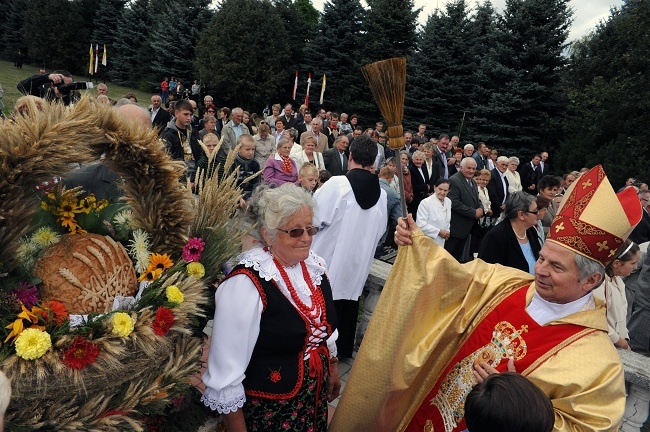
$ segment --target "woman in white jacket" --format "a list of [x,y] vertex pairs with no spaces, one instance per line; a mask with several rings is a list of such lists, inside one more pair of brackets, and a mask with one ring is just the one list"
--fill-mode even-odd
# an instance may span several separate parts
[[505,174],[509,184],[508,192],[511,194],[522,190],[522,186],[520,176],[517,169],[520,163],[519,159],[516,157],[511,157],[508,161],[508,168]]
[[302,167],[304,163],[311,163],[316,166],[319,172],[325,168],[322,153],[315,151],[316,145],[315,139],[312,137],[307,137],[304,142],[303,146],[303,150],[295,152],[291,154],[291,158],[295,161],[297,167]]
[[430,196],[422,200],[418,208],[416,222],[425,235],[430,237],[441,246],[444,246],[445,240],[449,238],[450,234],[451,205],[451,201],[447,196],[450,186],[449,181],[441,178],[435,182],[434,193]]

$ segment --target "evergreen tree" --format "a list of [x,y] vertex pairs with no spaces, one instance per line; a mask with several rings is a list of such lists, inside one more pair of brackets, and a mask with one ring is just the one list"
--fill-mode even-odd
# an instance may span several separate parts
[[414,0],[368,0],[368,8],[364,22],[364,62],[368,63],[394,57],[402,57],[411,55],[416,47],[417,43],[417,22],[421,8],[415,9]]
[[456,0],[447,4],[444,12],[437,11],[430,15],[423,30],[419,35],[419,49],[409,59],[409,76],[407,90],[406,119],[405,123],[413,129],[417,128],[418,123],[425,123],[434,134],[444,133],[459,134],[464,110],[470,107],[476,91],[475,72],[479,60],[476,55],[474,24],[470,19],[470,12],[466,0]]
[[73,73],[87,73],[90,30],[92,23],[92,17],[87,17],[91,11],[94,15],[93,1],[43,0],[30,0],[27,9],[24,30],[25,40],[30,58],[50,70],[55,69],[66,69]]
[[120,23],[122,18],[122,14],[126,0],[100,0],[98,8],[96,10],[91,42],[97,44],[101,47],[105,44],[108,49],[113,49],[117,35],[118,23]]
[[566,61],[561,52],[565,49],[572,15],[568,0],[507,0],[503,15],[499,21],[499,33],[490,56],[482,65],[482,74],[488,78],[489,99],[485,105],[477,106],[471,122],[476,131],[476,137],[485,141],[496,140],[506,147],[522,146],[526,149],[540,150],[553,143],[556,137],[548,134],[552,121],[562,115],[564,107],[560,89],[560,74]]
[[149,56],[148,37],[152,22],[149,4],[149,0],[136,0],[125,8],[122,17],[117,26],[116,38],[112,52],[112,58],[109,64],[109,72],[112,80],[123,85],[143,87],[143,90],[148,90],[146,84],[149,79],[154,80],[150,72],[150,64],[153,59]]
[[[303,61],[305,54],[304,50],[308,38],[313,34],[314,26],[314,12],[316,17],[316,23],[317,25],[319,13],[311,4],[311,0],[303,0],[300,2],[292,0],[275,0],[274,5],[283,23],[288,36],[289,51],[290,59],[288,66],[298,69]],[[288,73],[287,74],[281,86],[282,89],[292,88],[296,77]],[[280,94],[276,95],[276,99],[285,102],[290,100],[286,95],[286,91],[282,91]],[[299,96],[297,96],[298,101],[302,101],[304,97],[304,92]]]
[[[280,16],[269,0],[224,0],[215,14],[203,31],[197,47],[197,67],[202,80],[207,83],[217,96],[217,103],[253,109],[264,105],[280,91],[280,87],[286,76],[294,68],[290,63],[288,37]],[[251,49],[250,41],[270,41],[272,48],[256,50]]]
[[332,0],[325,3],[318,27],[313,37],[307,44],[304,69],[312,71],[314,76],[312,88],[312,105],[316,105],[320,94],[322,76],[326,75],[327,79],[323,105],[329,110],[341,111],[345,110],[348,114],[355,113],[368,117],[368,113],[373,113],[376,119],[376,109],[372,101],[372,97],[360,71],[362,47],[362,23],[364,19],[364,11],[359,0]]
[[3,58],[13,61],[19,50],[25,54],[26,48],[23,36],[23,28],[25,24],[26,13],[28,4],[28,0],[15,0],[11,1],[3,1],[4,5],[0,6],[4,17],[0,22],[4,23],[1,27],[0,34],[0,38],[3,42],[4,48],[2,51]]
[[650,24],[650,3],[646,0],[626,0],[621,8],[612,10],[609,18],[598,26],[594,32],[572,46],[569,66],[565,73],[565,84],[569,102],[568,112],[563,127],[565,135],[558,152],[557,165],[566,170],[603,163],[612,183],[621,186],[627,177],[633,176],[647,182],[650,178],[650,158],[647,154],[647,134],[645,125],[650,124],[650,104],[646,96],[650,90],[650,80],[647,75],[650,65],[647,48],[650,44],[650,36],[646,30]]
[[[199,40],[202,28],[210,20],[210,13],[208,9],[211,0],[171,0],[166,3],[166,7],[162,7],[162,12],[154,13],[154,28],[150,35],[149,43],[154,58],[151,67],[153,74],[161,81],[164,76],[172,76],[181,79],[185,85],[189,85],[194,76],[195,48]],[[152,2],[154,9],[161,8],[158,2]]]

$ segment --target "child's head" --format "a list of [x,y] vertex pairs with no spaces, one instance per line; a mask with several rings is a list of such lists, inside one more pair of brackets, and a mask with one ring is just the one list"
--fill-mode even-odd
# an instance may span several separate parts
[[311,163],[307,162],[300,168],[299,175],[299,180],[303,189],[311,192],[315,187],[318,181],[319,177],[318,169]]
[[466,398],[465,405],[465,420],[468,432],[552,432],[554,425],[554,411],[550,399],[534,384],[525,377],[519,374],[511,372],[489,375],[482,383],[475,386]]
[[202,141],[205,146],[208,150],[210,155],[213,153],[217,145],[218,145],[219,139],[214,133],[208,133],[206,134],[205,134]]
[[393,180],[394,176],[393,171],[388,166],[384,166],[380,169],[379,173],[379,177],[385,179],[390,183]]
[[324,169],[319,172],[319,177],[318,182],[320,188],[327,180],[329,180],[332,176],[332,174],[328,171]]
[[607,266],[605,270],[608,276],[612,277],[615,276],[619,276],[623,277],[628,276],[635,268],[640,256],[640,250],[639,246],[627,238],[618,251],[618,256]]
[[255,149],[255,143],[254,139],[251,135],[245,134],[247,135],[241,135],[237,141],[238,151],[239,156],[244,159],[249,160],[254,157]]

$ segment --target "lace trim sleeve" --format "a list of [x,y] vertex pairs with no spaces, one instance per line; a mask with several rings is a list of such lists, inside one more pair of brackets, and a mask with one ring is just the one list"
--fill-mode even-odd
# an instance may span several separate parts
[[211,410],[216,411],[220,414],[228,414],[234,412],[242,408],[246,400],[243,386],[239,385],[236,389],[241,391],[239,393],[233,396],[232,395],[234,388],[231,388],[231,391],[226,393],[231,393],[231,396],[224,398],[224,392],[220,392],[207,387],[201,399],[205,406],[209,407]]

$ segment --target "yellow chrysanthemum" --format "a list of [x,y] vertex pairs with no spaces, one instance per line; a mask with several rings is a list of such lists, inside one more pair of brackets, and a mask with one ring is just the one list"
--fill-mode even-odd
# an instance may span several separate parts
[[16,355],[26,360],[33,360],[42,357],[49,349],[52,345],[50,336],[47,332],[34,328],[28,328],[21,332],[15,342]]
[[169,302],[177,304],[180,304],[184,302],[184,295],[177,286],[173,285],[171,285],[166,288],[166,297]]
[[41,248],[60,242],[60,236],[55,232],[48,227],[41,227],[35,232],[31,238],[32,242]]
[[186,270],[188,274],[196,278],[202,278],[205,274],[205,269],[203,265],[199,262],[191,262],[186,266]]
[[173,263],[168,254],[160,254],[152,253],[149,258],[149,268],[153,268],[158,269],[162,271],[172,267]]
[[126,337],[130,335],[134,329],[134,322],[130,315],[126,313],[122,312],[118,312],[113,315],[112,322],[113,326],[112,333],[118,335],[122,337]]

